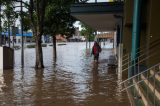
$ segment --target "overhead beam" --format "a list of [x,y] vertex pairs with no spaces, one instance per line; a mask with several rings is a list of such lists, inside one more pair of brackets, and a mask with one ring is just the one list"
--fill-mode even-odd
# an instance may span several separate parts
[[78,14],[94,14],[92,13],[99,14],[105,14],[103,13],[108,14],[106,13],[113,14],[121,13],[123,12],[123,8],[124,4],[123,2],[104,2],[102,3],[78,3],[72,4],[70,10],[71,10],[71,14],[75,15]]

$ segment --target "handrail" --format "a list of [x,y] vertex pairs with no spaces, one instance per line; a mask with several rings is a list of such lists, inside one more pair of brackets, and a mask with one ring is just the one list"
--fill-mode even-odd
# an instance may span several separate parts
[[[157,64],[147,69],[146,70],[135,75],[119,83],[118,85],[121,85],[129,81],[130,80],[131,80],[136,77],[143,74],[144,73],[149,71],[155,67],[160,66],[160,63]],[[135,85],[135,84],[133,84],[121,90],[122,91],[123,91]],[[143,79],[139,81],[136,83],[136,84],[145,80],[143,80]],[[159,74],[160,72],[156,72],[155,74]]]
[[121,61],[123,62],[129,59],[131,55],[130,55],[128,52],[126,56],[128,57]]
[[[160,39],[158,39],[150,43],[151,47],[150,48],[153,46],[155,46],[153,45],[157,43],[160,44]],[[143,48],[147,45],[144,45],[138,48],[137,49],[137,50],[141,50],[137,52],[136,54],[138,54],[145,50],[146,49],[142,49],[142,51],[141,48]],[[125,54],[122,58],[126,57],[127,56],[132,54],[126,53],[128,54]],[[127,60],[127,59],[126,58],[126,60]]]
[[[152,42],[151,43],[149,49],[153,48],[155,46],[156,44],[156,46],[160,44],[160,39],[158,39]],[[145,50],[146,49],[143,49],[139,51],[135,54],[138,54]]]
[[134,66],[135,66],[140,63],[144,61],[145,60],[146,60],[151,57],[159,53],[155,53],[151,55],[150,55],[143,59],[142,59],[138,62],[128,67],[121,71],[123,72]]
[[[145,52],[138,57],[137,57],[134,59],[135,60],[145,55],[146,54],[151,52],[153,52],[154,49],[155,49],[155,47],[157,47],[158,45],[160,45],[160,42],[158,44],[156,43],[154,45],[152,44],[152,46],[150,46],[151,49],[150,50],[149,52]],[[130,64],[132,62],[132,60],[128,61],[122,65],[122,67],[127,65],[127,64]],[[134,66],[134,65],[127,67],[126,69],[122,70],[122,72],[128,69],[131,67]],[[152,57],[153,55],[150,56],[147,56],[147,58],[143,59],[143,62],[144,60],[147,60],[148,57]],[[122,60],[122,64],[124,61]],[[128,59],[129,59],[129,56],[128,56]],[[157,41],[157,40],[156,40]],[[125,61],[126,61],[126,60]],[[141,61],[142,62],[142,61]],[[135,64],[136,65],[136,64]]]
[[157,64],[149,68],[144,71],[137,74],[121,82],[120,85],[125,82],[134,78],[135,77],[136,77],[141,74],[143,74],[143,73],[148,71],[155,67],[160,65],[160,63]]
[[[123,58],[122,58],[122,67],[127,65],[128,63],[131,63],[132,60],[129,60],[131,58],[131,54],[129,54],[129,53],[125,54],[125,56],[127,58],[123,59],[125,57],[123,56]],[[154,49],[154,47],[156,47],[157,46],[160,45],[160,39],[158,39],[152,42],[149,48],[150,50]],[[138,51],[136,54],[139,54],[144,51],[145,49],[142,49],[141,51]],[[146,54],[146,53],[141,54],[141,56],[138,56],[141,57]],[[139,48],[138,48],[139,49]],[[126,56],[127,56],[127,57]],[[137,58],[138,58],[138,57]],[[127,60],[128,60],[128,61]],[[124,64],[123,64],[124,63]]]
[[[152,52],[154,52],[152,51],[156,48],[151,49],[149,52],[146,52],[142,54],[134,59],[135,60],[142,57],[143,56],[144,56],[149,53]],[[131,60],[126,63],[122,65],[122,67],[126,65],[128,65],[126,64],[131,62]]]
[[[157,91],[155,87],[156,87],[155,79],[157,74],[160,74],[160,71],[156,72],[155,70],[160,67],[160,63],[157,64],[145,70],[141,70],[143,72],[140,72],[140,64],[142,62],[149,59],[150,58],[158,54],[159,53],[160,53],[157,49],[160,49],[160,39],[156,40],[150,44],[148,48],[144,47],[146,48],[140,50],[137,52],[135,53],[139,55],[138,57],[131,59],[131,54],[129,54],[125,55],[125,59],[123,55],[122,60],[123,58],[122,63],[124,63],[121,68],[122,72],[123,72],[135,66],[134,70],[132,71],[136,71],[135,75],[123,81],[118,84],[119,86],[123,86],[120,90],[120,92],[122,92],[134,86],[136,86],[136,88],[134,88],[134,93],[133,95],[136,96],[142,96],[140,92],[141,92],[141,90],[137,84],[142,83],[140,82],[145,82],[147,84],[148,82],[148,86],[150,84],[149,80],[150,78],[154,78],[154,82],[152,83],[154,83],[153,87],[151,87],[147,88],[147,99],[148,97],[148,89],[151,89],[154,94],[154,100],[153,105],[155,106],[156,101],[155,97],[156,96],[159,97],[159,92],[157,95],[156,93]],[[151,70],[154,69],[154,74],[150,75],[149,76],[149,71]],[[148,75],[145,77],[141,75],[146,75],[144,74]],[[136,92],[135,90],[137,90],[138,94],[135,93]],[[132,64],[131,64],[134,60],[135,62]],[[137,81],[134,81],[134,79],[137,79]],[[128,67],[126,69],[124,66]],[[142,78],[140,80],[140,77],[144,77]],[[148,104],[150,102],[147,102],[147,106]],[[124,70],[123,67],[125,68]],[[139,47],[138,49],[140,49]],[[146,53],[145,51],[146,49]],[[127,55],[127,59],[126,57]],[[150,51],[147,51],[148,50]]]
[[[145,80],[146,80],[153,77],[154,75],[151,75],[150,77],[143,79],[127,87],[119,91],[121,92],[125,91],[125,90],[130,88],[131,87],[144,81]],[[160,74],[160,72],[156,72],[155,75],[159,74]]]

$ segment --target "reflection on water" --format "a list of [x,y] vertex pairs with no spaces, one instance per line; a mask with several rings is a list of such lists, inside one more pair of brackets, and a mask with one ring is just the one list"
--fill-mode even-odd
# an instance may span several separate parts
[[24,106],[28,106],[32,105],[39,106],[99,106],[130,106],[126,93],[120,93],[118,89],[120,88],[117,85],[118,81],[118,77],[115,69],[108,68],[107,64],[107,60],[112,53],[112,49],[107,49],[103,50],[101,54],[99,63],[94,63],[92,58],[89,52],[86,56],[85,43],[67,43],[67,45],[59,46],[57,47],[58,55],[57,61],[53,63],[52,56],[52,47],[43,48],[44,56],[44,63],[46,67],[41,70],[34,70],[35,55],[34,57],[35,49],[25,49],[25,68],[23,69],[20,68],[20,50],[15,51],[15,66],[14,70],[5,70],[0,76],[0,104],[3,106],[18,106],[16,105]]

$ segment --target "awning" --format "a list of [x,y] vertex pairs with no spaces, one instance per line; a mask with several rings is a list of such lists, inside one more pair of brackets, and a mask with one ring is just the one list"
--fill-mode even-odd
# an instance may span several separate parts
[[[32,37],[33,36],[32,32],[25,32],[24,31],[23,36],[29,37]],[[8,36],[8,32],[4,32],[6,33],[2,32],[2,37],[4,35]],[[16,34],[16,36],[22,36],[22,34]],[[12,32],[10,32],[10,36],[12,36]]]
[[102,3],[88,3],[82,4],[84,3],[73,4],[71,7],[71,15],[78,19],[79,20],[85,23],[98,31],[114,31],[116,28],[117,22],[120,20],[114,16],[122,16],[123,12],[123,2],[104,2]]

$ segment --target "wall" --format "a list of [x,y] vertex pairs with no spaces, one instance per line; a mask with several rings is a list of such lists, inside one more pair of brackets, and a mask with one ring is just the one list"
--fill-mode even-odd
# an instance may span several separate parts
[[[132,23],[133,19],[133,8],[134,0],[127,0],[125,1],[124,12],[124,28],[123,33],[124,35],[123,39],[124,49],[124,54],[127,53],[131,53],[132,37],[132,31],[133,21]],[[150,11],[150,7],[149,3],[150,4],[149,0],[141,0],[141,13],[140,28],[140,48],[141,50],[147,48],[148,31],[148,27],[150,23],[149,21]],[[146,64],[145,60],[144,62],[140,63],[142,64]]]
[[[160,0],[150,0],[150,13],[149,11],[150,15],[148,21],[149,21],[148,26],[148,32],[147,39],[148,37],[147,41],[149,45],[150,43],[155,41],[156,40],[160,39],[160,15],[159,13],[160,7],[159,3],[160,5]],[[153,53],[157,52],[157,53],[154,57],[150,58],[147,62],[148,66],[151,66],[160,62],[160,55],[159,57],[160,51],[160,45],[154,47],[154,51],[148,54],[149,55],[153,54]],[[151,47],[151,45],[148,46]]]
[[132,30],[132,24],[133,10],[133,0],[125,0],[124,11],[124,23],[123,34],[123,38],[122,43],[123,41],[124,54],[129,53],[130,53],[131,49],[131,44]]

